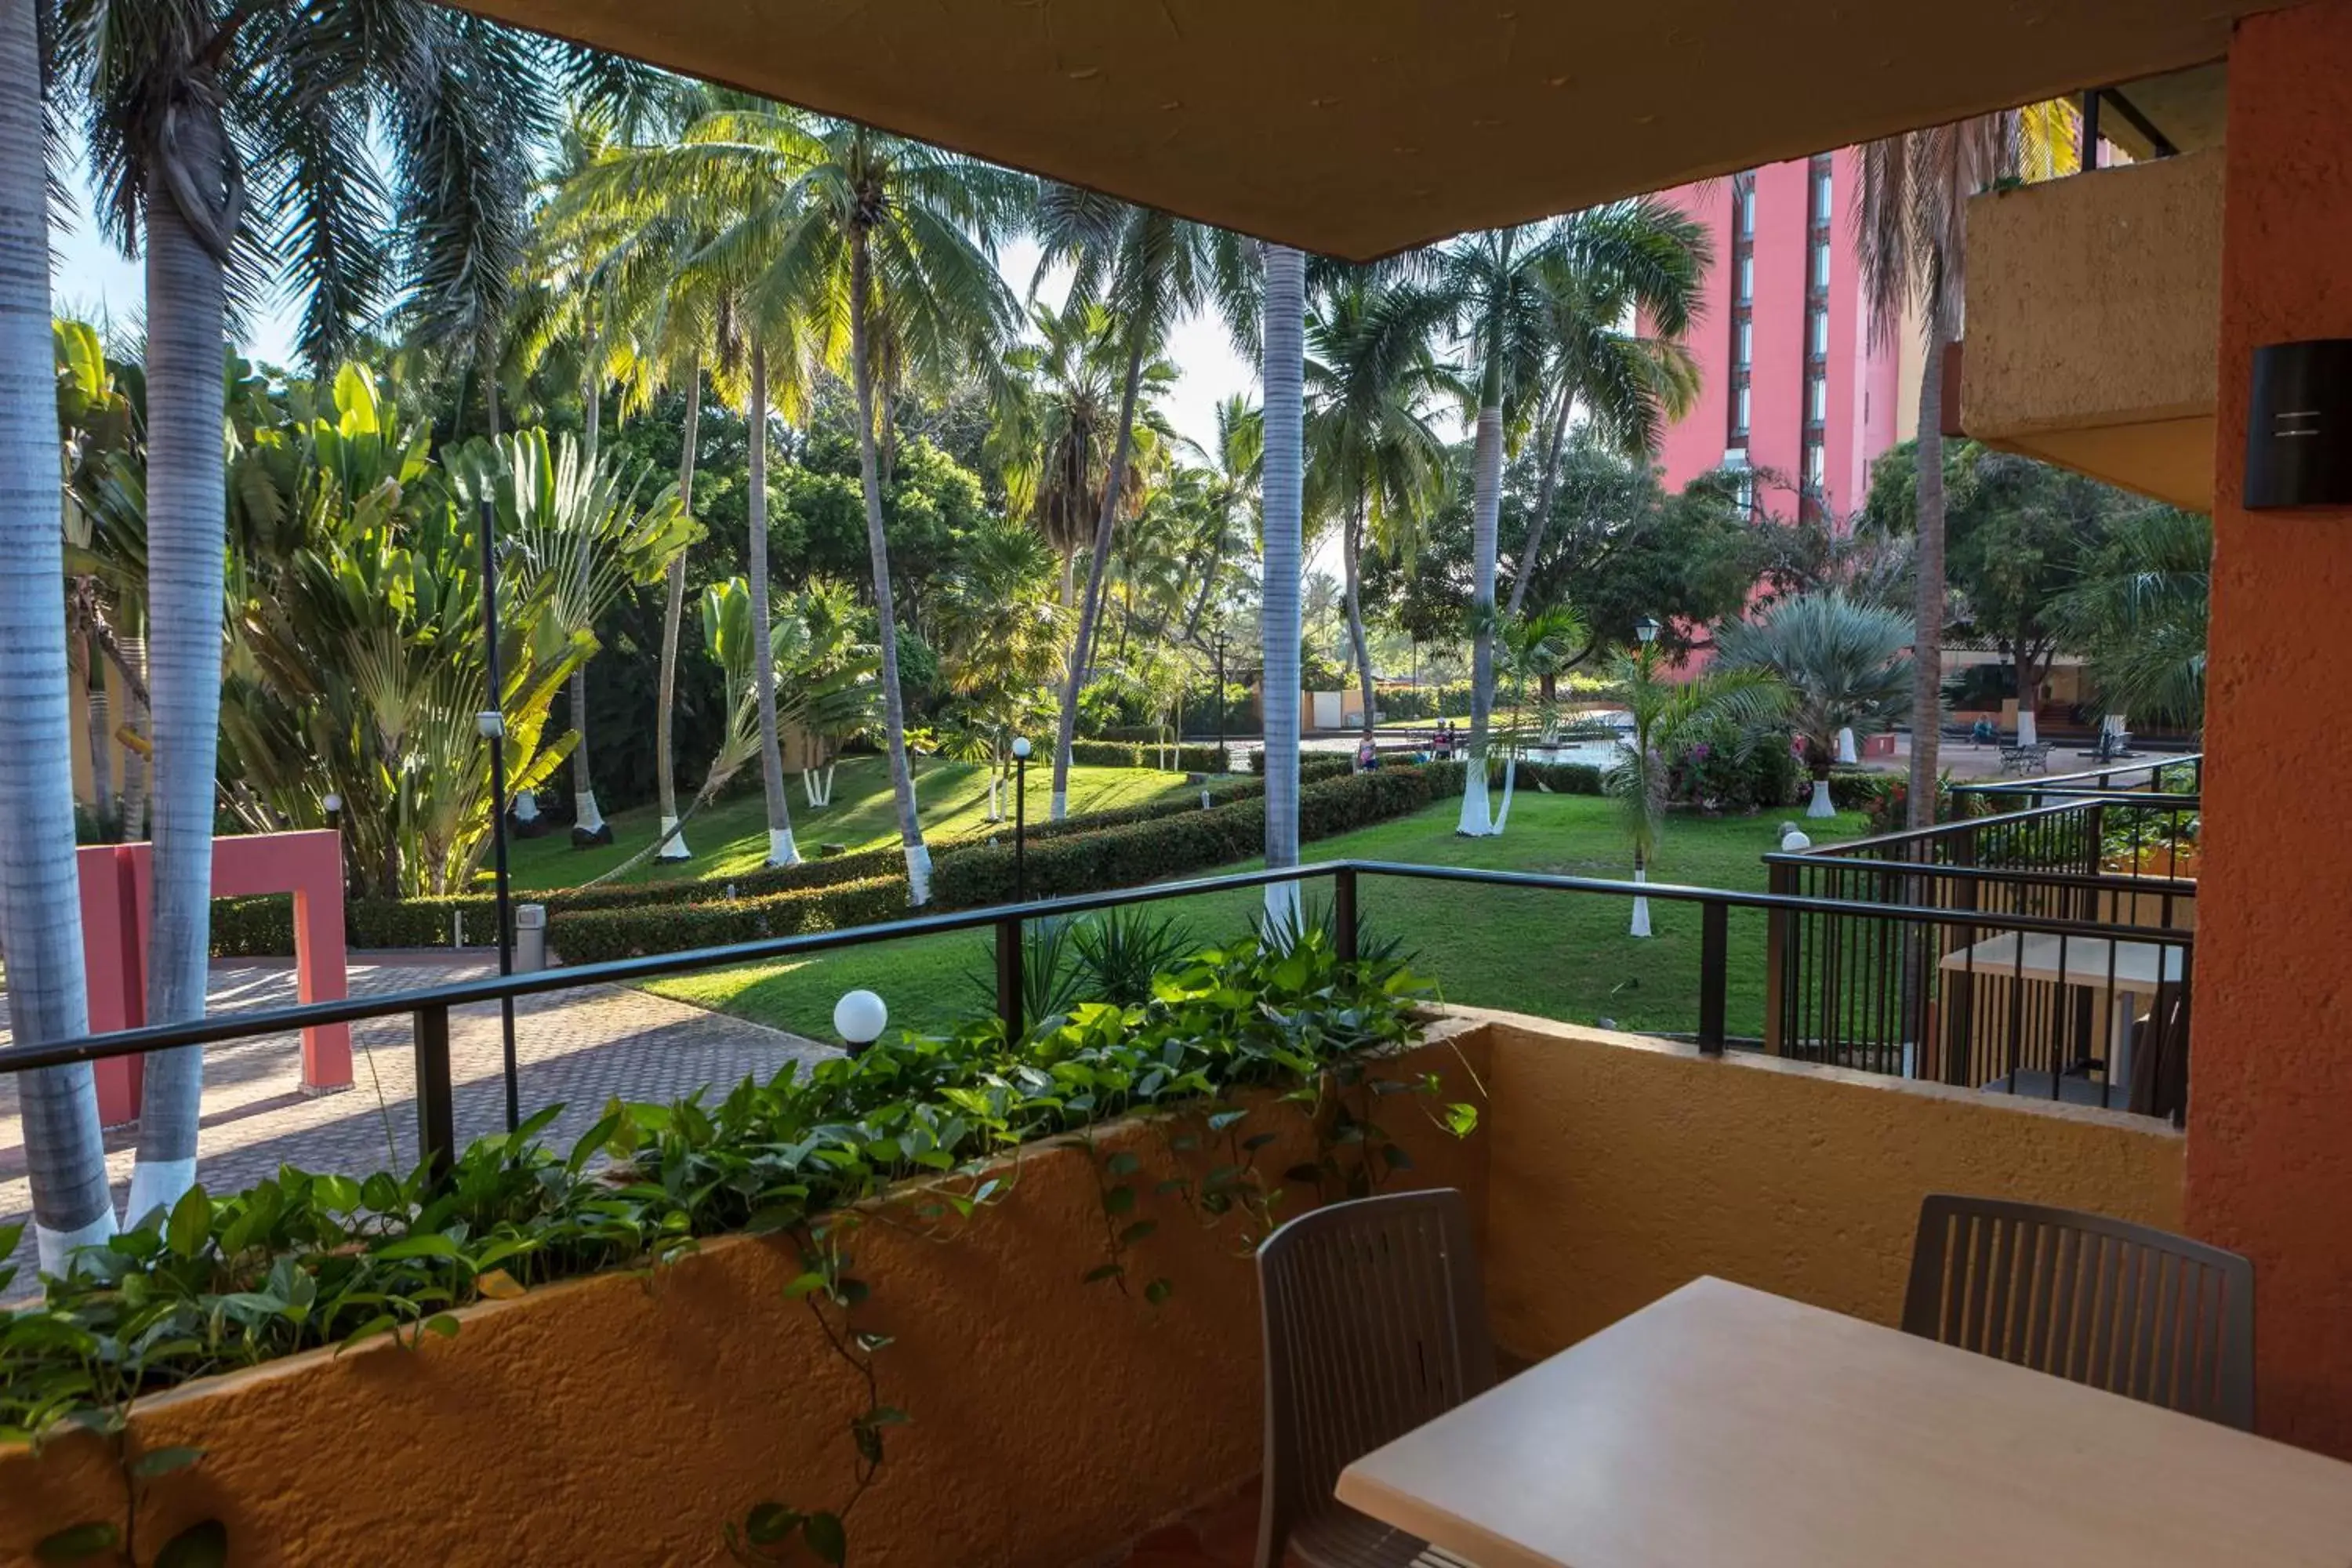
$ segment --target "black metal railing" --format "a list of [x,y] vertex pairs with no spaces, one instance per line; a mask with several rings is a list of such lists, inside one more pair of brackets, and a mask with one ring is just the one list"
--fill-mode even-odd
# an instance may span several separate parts
[[[1776,910],[1768,928],[1767,1048],[1790,1057],[1953,1083],[2091,1100],[2177,1117],[2185,1100],[2189,950],[2195,921],[2196,881],[2179,875],[2192,852],[2200,802],[2168,788],[2116,789],[2118,768],[2059,780],[1979,788],[1979,798],[2042,795],[2039,804],[1765,859],[1770,891],[1825,907]],[[2014,935],[2005,923],[2021,915],[2053,920],[2071,927],[2054,944]],[[1939,924],[1890,923],[1876,910],[1889,904],[1920,905],[1946,912]]]
[[2071,794],[2097,794],[2125,792],[2182,793],[2193,795],[2201,793],[2203,752],[2191,752],[2176,755],[2147,757],[2066,773],[2038,775],[2030,778],[1978,781],[1952,785],[1950,793],[1958,799],[1998,797],[2042,797]]
[[[1927,900],[1847,903],[1827,898],[1408,863],[1339,860],[1290,868],[1236,873],[696,950],[517,973],[394,994],[368,995],[0,1048],[0,1074],[278,1035],[312,1026],[408,1015],[412,1021],[419,1146],[427,1161],[446,1163],[457,1148],[449,1038],[450,1009],[599,985],[626,984],[943,933],[987,930],[994,932],[996,1010],[1010,1034],[1023,1029],[1024,925],[1031,921],[1277,883],[1330,879],[1333,938],[1343,961],[1356,958],[1362,879],[1422,880],[1701,906],[1696,1040],[1710,1055],[1725,1050],[1730,971],[1729,915],[1735,910],[1763,910],[1771,918],[1866,918],[1927,934],[1951,926],[2082,942],[2102,931],[2079,921],[2006,910],[1954,911]],[[2159,939],[2181,945],[2185,967],[2186,932],[2158,932]]]

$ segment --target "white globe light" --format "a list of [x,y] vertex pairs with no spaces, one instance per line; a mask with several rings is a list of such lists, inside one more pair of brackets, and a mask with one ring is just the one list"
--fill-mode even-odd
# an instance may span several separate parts
[[844,994],[834,1009],[833,1020],[836,1033],[849,1047],[861,1048],[879,1038],[887,1024],[887,1009],[882,998],[871,990],[858,989]]
[[1025,760],[1031,756],[1033,748],[1031,742],[1026,737],[1018,737],[1013,741],[1011,749],[1013,756],[1017,759]]

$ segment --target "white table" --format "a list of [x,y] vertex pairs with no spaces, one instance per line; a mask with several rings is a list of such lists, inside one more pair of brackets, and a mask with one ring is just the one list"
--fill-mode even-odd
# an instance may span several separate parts
[[2075,985],[2108,994],[2110,1016],[2106,1080],[2129,1091],[2131,1063],[2131,1036],[2139,997],[2182,980],[2185,948],[2177,945],[2014,931],[1997,935],[1944,954],[1938,967],[1947,972]]
[[2352,1560],[2352,1465],[1717,1279],[1702,1279],[1347,1468],[1336,1489],[1340,1501],[1486,1568],[2345,1568]]

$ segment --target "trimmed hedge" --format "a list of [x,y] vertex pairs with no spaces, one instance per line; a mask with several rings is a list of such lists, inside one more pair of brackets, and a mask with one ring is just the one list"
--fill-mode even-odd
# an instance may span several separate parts
[[1905,781],[1899,774],[1848,769],[1832,769],[1829,779],[1832,805],[1841,811],[1870,811],[1883,802],[1895,788]]
[[[1322,780],[1350,775],[1354,771],[1353,758],[1349,754],[1334,752],[1301,752],[1299,762],[1301,785]],[[1265,765],[1265,752],[1262,748],[1252,753],[1251,773],[1262,780]]]
[[1101,740],[1073,741],[1070,756],[1075,765],[1152,769],[1163,769],[1172,751],[1175,772],[1221,773],[1229,771],[1229,753],[1217,746],[1189,745],[1163,747],[1155,744]]
[[1599,795],[1604,793],[1603,770],[1597,765],[1586,763],[1546,763],[1522,759],[1516,763],[1517,788],[1536,788],[1558,794],[1585,795]]
[[[718,903],[633,910],[551,910],[550,944],[570,963],[584,963],[889,921],[908,913],[904,879],[888,878]],[[1265,837],[1265,802],[1256,794],[1225,805],[1126,824],[1030,839],[1025,851],[1026,892],[1034,899],[1133,886],[1214,868],[1262,853]],[[1462,769],[1453,764],[1428,764],[1328,779],[1300,790],[1300,840],[1312,841],[1411,813],[1462,790]],[[933,865],[932,912],[1011,902],[1013,897],[1013,848],[1000,843],[967,846]]]

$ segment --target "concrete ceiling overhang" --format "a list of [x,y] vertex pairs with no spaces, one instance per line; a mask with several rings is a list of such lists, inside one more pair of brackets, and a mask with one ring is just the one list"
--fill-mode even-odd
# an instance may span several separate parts
[[1468,229],[1515,222],[2066,92],[2180,68],[2225,56],[2233,18],[2276,5],[2276,0],[1657,0],[1633,5],[1579,0],[464,0],[471,10],[1330,256],[1367,258]]

